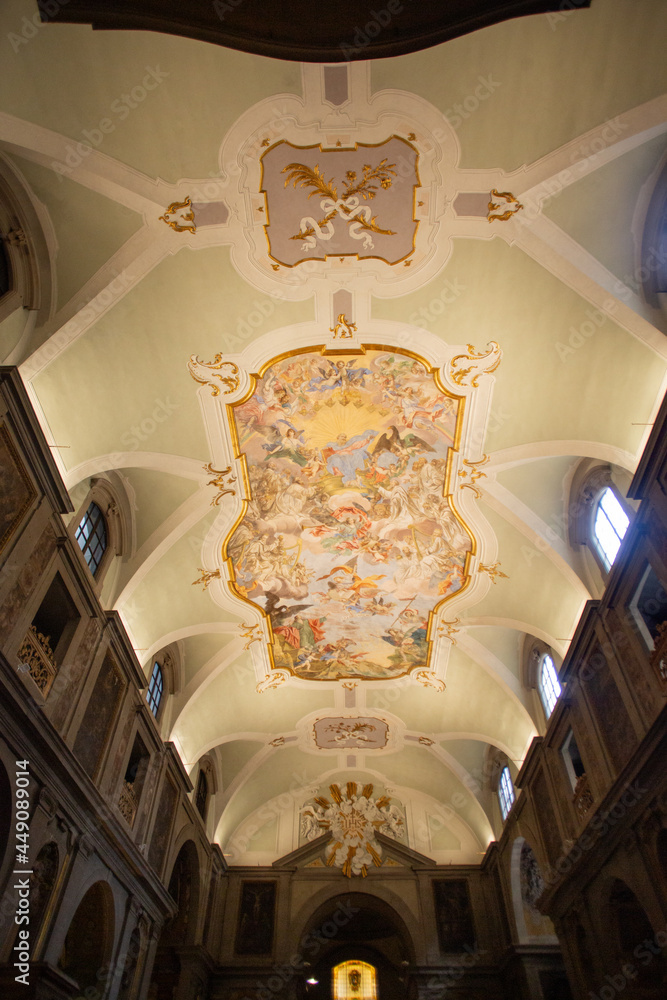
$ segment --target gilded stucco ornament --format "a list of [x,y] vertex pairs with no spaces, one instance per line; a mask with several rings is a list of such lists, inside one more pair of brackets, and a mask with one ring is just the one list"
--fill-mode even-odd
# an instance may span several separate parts
[[314,803],[307,806],[302,813],[302,835],[310,842],[329,829],[332,835],[332,843],[328,844],[325,853],[327,867],[339,867],[348,879],[353,875],[368,876],[368,866],[372,864],[379,868],[382,864],[382,849],[376,838],[377,831],[397,839],[403,835],[405,823],[399,810],[386,795],[373,799],[373,784],[366,784],[360,792],[357,782],[349,781],[343,793],[337,784],[331,784],[330,791],[333,802],[322,796],[315,798]]
[[452,382],[461,387],[479,388],[479,377],[493,373],[498,367],[502,359],[502,352],[497,342],[491,341],[487,346],[487,351],[478,352],[471,344],[467,345],[468,354],[457,354],[450,361],[448,365],[448,373]]
[[334,334],[334,339],[352,339],[357,330],[356,324],[347,320],[346,316],[342,313],[338,315],[338,317],[335,326],[330,328],[330,332]]
[[445,682],[432,671],[422,669],[413,673],[415,680],[423,686],[432,688],[439,693],[443,693],[446,688]]
[[196,233],[196,227],[195,218],[190,197],[188,195],[183,202],[175,202],[169,205],[164,214],[158,218],[164,222],[176,232],[180,233],[185,232]]
[[[487,220],[490,222],[497,221],[507,221],[520,210],[524,207],[511,192],[500,192],[494,188],[492,189],[488,206]],[[498,202],[493,199],[500,199]]]
[[479,479],[486,478],[486,473],[482,471],[480,467],[489,463],[489,456],[485,454],[482,459],[476,462],[472,462],[464,459],[462,462],[462,467],[457,474],[459,478],[469,480],[459,484],[461,489],[469,489],[473,491],[476,498],[480,498],[482,494],[480,489],[476,485]]
[[215,486],[218,491],[216,495],[211,501],[211,506],[218,506],[222,498],[226,495],[236,496],[235,489],[230,485],[237,482],[237,477],[232,474],[232,467],[231,465],[221,470],[215,469],[211,463],[207,463],[204,467],[205,471],[215,477],[208,481],[207,485]]
[[450,622],[441,622],[438,626],[438,635],[449,639],[452,645],[456,645],[457,641],[454,637],[460,630],[457,626],[460,620],[457,618]]
[[199,584],[203,584],[203,590],[207,590],[211,582],[215,579],[220,579],[221,577],[220,569],[216,569],[212,571],[207,571],[199,567],[200,577],[191,583],[194,586]]
[[257,683],[256,688],[257,693],[261,694],[271,689],[275,689],[289,679],[289,674],[284,670],[274,670],[265,675],[263,679]]
[[315,745],[320,749],[347,749],[368,750],[383,749],[387,746],[389,726],[384,720],[370,717],[326,717],[316,720],[313,726],[313,737]]
[[261,627],[255,623],[247,624],[245,623],[241,624],[240,622],[238,626],[241,632],[241,637],[248,640],[244,646],[244,650],[248,650],[252,643],[261,641],[263,637]]
[[[320,143],[313,146],[297,146],[285,140],[278,141],[262,154],[260,192],[266,197],[267,213],[265,231],[272,260],[287,267],[295,267],[307,260],[325,260],[341,254],[363,259],[375,258],[393,266],[414,251],[418,223],[414,218],[414,191],[419,184],[417,150],[402,137],[393,135],[378,144],[353,143],[351,148],[338,142],[333,149]],[[395,184],[400,169],[401,184]]]
[[498,578],[508,578],[508,575],[500,570],[500,563],[496,562],[495,564],[487,565],[480,563],[477,571],[488,574],[493,584],[495,584]]
[[188,363],[188,370],[195,381],[203,385],[210,385],[212,396],[219,396],[222,387],[224,396],[235,392],[239,385],[239,367],[233,362],[223,360],[222,353],[217,353],[212,362],[203,362],[196,355],[192,355]]

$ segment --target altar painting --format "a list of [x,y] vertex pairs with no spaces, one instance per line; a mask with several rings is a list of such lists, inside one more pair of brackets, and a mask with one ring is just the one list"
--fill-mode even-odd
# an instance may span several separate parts
[[237,593],[261,608],[271,620],[274,664],[305,680],[333,680],[340,678],[389,679],[428,665],[430,612],[467,585],[466,561],[473,539],[451,504],[446,476],[448,449],[454,444],[461,401],[447,393],[422,361],[398,351],[370,349],[363,354],[327,357],[313,351],[281,360],[267,368],[246,402],[233,406],[239,449],[246,456],[251,493],[245,515],[227,544]]

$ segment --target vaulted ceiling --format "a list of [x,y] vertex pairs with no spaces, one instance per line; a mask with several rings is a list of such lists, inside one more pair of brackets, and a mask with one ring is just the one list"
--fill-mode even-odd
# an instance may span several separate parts
[[[535,694],[524,684],[524,637],[537,637],[562,658],[587,599],[600,595],[601,575],[569,541],[567,515],[572,477],[584,458],[612,464],[620,488],[628,485],[666,387],[666,317],[647,305],[641,294],[641,243],[650,197],[667,155],[667,9],[653,0],[595,0],[589,9],[545,13],[504,21],[416,53],[339,65],[335,72],[155,32],[38,23],[35,0],[5,0],[0,16],[3,51],[0,152],[21,182],[41,224],[52,272],[51,293],[35,316],[17,316],[0,325],[1,354],[19,367],[75,505],[82,503],[95,476],[110,475],[126,495],[130,530],[123,557],[103,581],[104,603],[118,610],[145,670],[163,647],[174,644],[178,669],[163,736],[174,741],[188,771],[208,752],[221,775],[210,832],[235,862],[266,863],[299,846],[298,810],[308,798],[334,781],[371,781],[405,808],[410,845],[439,861],[475,861],[499,831],[497,810],[482,777],[490,747],[508,756],[514,773],[545,722]],[[461,396],[460,478],[450,477],[448,489],[476,541],[468,588],[437,608],[430,626],[430,684],[411,674],[375,679],[348,671],[331,680],[291,675],[258,694],[271,663],[262,601],[244,605],[231,583],[223,546],[252,499],[234,445],[227,404],[245,400],[272,358],[313,348],[353,349],[365,344],[426,359],[446,396]],[[416,154],[417,174],[380,190],[372,212],[409,244],[400,257],[350,243],[299,250],[303,263],[285,265],[285,247],[317,208],[303,187],[271,182],[271,149],[287,141],[302,162],[309,146],[328,180],[360,144],[372,147],[371,166],[393,135]],[[314,733],[317,720],[363,719],[387,725],[387,745],[321,748]],[[224,459],[238,472],[236,486],[216,504],[208,464],[220,472]],[[219,353],[239,370],[227,397],[217,376],[233,370],[210,366]],[[347,346],[333,332],[340,312],[357,327]],[[281,209],[296,212],[293,232],[280,228]],[[475,359],[498,346],[496,367]],[[397,417],[401,437],[420,427]],[[203,570],[214,574],[208,586],[194,584]]]

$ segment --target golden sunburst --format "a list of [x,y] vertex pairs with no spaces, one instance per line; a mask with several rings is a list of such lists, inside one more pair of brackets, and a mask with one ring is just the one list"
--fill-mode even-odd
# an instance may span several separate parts
[[309,445],[319,450],[336,441],[343,433],[347,441],[364,432],[372,429],[377,425],[378,415],[374,409],[366,406],[357,406],[336,401],[332,406],[324,406],[313,419],[308,421],[306,433]]

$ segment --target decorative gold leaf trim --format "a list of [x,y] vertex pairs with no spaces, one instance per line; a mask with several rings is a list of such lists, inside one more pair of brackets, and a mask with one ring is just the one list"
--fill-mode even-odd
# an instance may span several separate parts
[[479,572],[484,572],[488,574],[494,584],[497,582],[497,578],[509,578],[508,575],[503,572],[499,569],[501,563],[497,562],[488,566],[484,564],[480,563],[478,567]]
[[230,483],[237,483],[237,477],[232,475],[232,466],[228,466],[226,469],[220,470],[215,469],[210,462],[203,467],[207,473],[215,477],[208,481],[207,485],[214,485],[219,491],[211,501],[211,506],[218,506],[222,498],[226,495],[235,495],[235,490],[230,487]]
[[[170,204],[166,210],[164,215],[160,216],[159,220],[164,222],[176,232],[187,232],[196,233],[196,227],[194,213],[191,208],[191,200],[188,195],[182,203],[175,202]],[[190,212],[184,212],[182,218],[186,221],[193,223],[186,226],[180,225],[177,221],[168,219],[167,216],[175,213],[184,208],[190,208]]]
[[192,585],[203,584],[203,590],[207,589],[213,579],[220,579],[220,569],[216,569],[212,571],[207,571],[199,567],[199,571],[201,575],[199,578],[192,582]]
[[[487,218],[488,222],[497,221],[506,221],[524,207],[511,192],[499,192],[494,187],[491,192],[487,208],[488,208]],[[494,202],[494,198],[502,199],[502,202]],[[501,209],[505,209],[504,211],[500,212]]]
[[[240,383],[238,366],[230,361],[223,361],[221,353],[217,353],[212,362],[203,362],[196,355],[192,355],[188,363],[188,369],[193,379],[200,384],[210,385],[213,396],[218,396],[222,387],[211,379],[217,379],[225,387],[223,395],[227,395],[237,390]],[[202,373],[199,369],[209,369],[213,374]],[[220,373],[223,368],[228,368],[228,374],[224,375]]]

